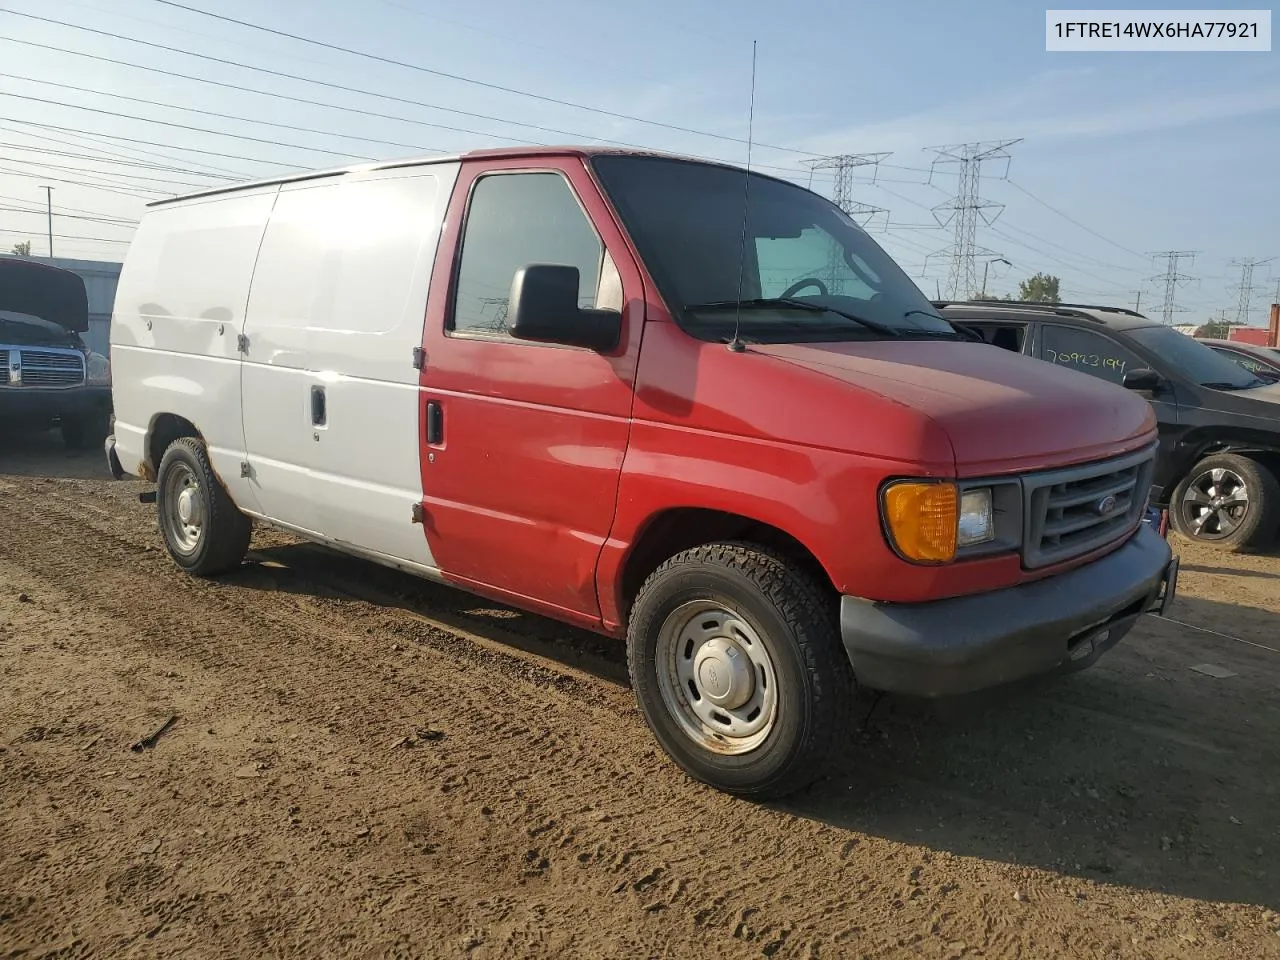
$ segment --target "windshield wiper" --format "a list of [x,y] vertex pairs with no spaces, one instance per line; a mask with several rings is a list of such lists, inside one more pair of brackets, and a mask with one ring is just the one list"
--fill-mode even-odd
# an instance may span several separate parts
[[1200,385],[1207,388],[1228,391],[1232,391],[1253,388],[1253,387],[1265,385],[1267,381],[1256,380],[1247,384],[1240,384],[1231,382],[1219,381],[1214,381],[1201,383]]
[[902,337],[902,331],[880,323],[834,308],[791,298],[748,298],[750,299],[713,301],[685,306],[685,310],[733,309],[739,307],[748,308],[788,307],[809,312],[828,313],[834,314],[887,337]]

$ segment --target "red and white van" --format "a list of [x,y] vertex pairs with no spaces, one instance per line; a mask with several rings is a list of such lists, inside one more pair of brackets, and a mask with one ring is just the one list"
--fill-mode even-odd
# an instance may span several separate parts
[[242,562],[253,522],[268,523],[322,544],[626,640],[634,691],[663,749],[696,778],[735,793],[775,797],[810,783],[847,726],[854,686],[939,697],[1089,664],[1175,589],[1176,560],[1158,534],[1142,523],[1157,437],[1150,405],[1117,386],[969,340],[943,319],[904,272],[835,204],[791,183],[736,168],[652,154],[570,148],[490,152],[354,167],[213,190],[151,205],[121,273],[111,333],[116,424],[107,452],[114,471],[155,480],[159,523],[172,559],[194,575],[216,575]]

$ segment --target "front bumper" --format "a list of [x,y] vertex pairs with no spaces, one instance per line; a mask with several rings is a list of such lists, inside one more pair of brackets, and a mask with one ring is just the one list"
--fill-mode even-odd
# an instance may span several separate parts
[[110,386],[86,386],[64,389],[42,389],[34,387],[0,387],[0,419],[9,422],[27,422],[48,421],[62,418],[107,413],[111,410],[112,398]]
[[929,697],[969,693],[1056,671],[1069,672],[1089,666],[1130,630],[1141,614],[1153,610],[1163,611],[1176,593],[1178,562],[1165,539],[1150,524],[1145,524],[1118,550],[1081,568],[1040,581],[983,594],[916,604],[880,603],[847,596],[842,599],[840,619],[843,642],[859,684],[872,689]]

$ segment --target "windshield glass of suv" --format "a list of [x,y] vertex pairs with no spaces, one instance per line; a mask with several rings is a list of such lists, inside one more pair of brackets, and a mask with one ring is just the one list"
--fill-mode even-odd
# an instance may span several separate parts
[[[850,217],[831,202],[806,189],[774,179],[709,164],[644,156],[604,155],[593,159],[594,168],[678,322],[692,335],[708,341],[728,340],[733,333],[741,277],[741,337],[754,342],[826,341],[904,336],[954,337],[958,336],[901,268]],[[744,243],[744,200],[748,211]]]
[[1229,358],[1223,356],[1191,337],[1169,327],[1153,326],[1129,330],[1129,335],[1140,344],[1159,356],[1178,372],[1197,384],[1225,389],[1243,389],[1261,385],[1264,381]]

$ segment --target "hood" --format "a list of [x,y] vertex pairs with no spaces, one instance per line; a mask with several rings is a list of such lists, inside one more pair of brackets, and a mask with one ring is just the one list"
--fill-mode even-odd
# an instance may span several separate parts
[[55,324],[72,333],[83,333],[89,330],[88,300],[84,282],[80,276],[70,271],[25,259],[0,257],[0,311],[29,315]]
[[1206,389],[1202,391],[1203,402],[1206,408],[1223,413],[1252,417],[1271,422],[1267,425],[1273,430],[1280,421],[1280,382],[1247,389],[1237,390],[1218,390]]
[[970,476],[1040,469],[1115,455],[1155,440],[1156,420],[1148,402],[1131,392],[1082,373],[983,344],[949,341],[890,340],[852,343],[752,345],[752,350],[874,393],[916,411],[941,427],[951,440],[959,473]]

